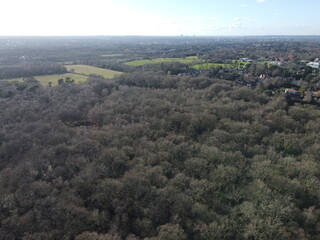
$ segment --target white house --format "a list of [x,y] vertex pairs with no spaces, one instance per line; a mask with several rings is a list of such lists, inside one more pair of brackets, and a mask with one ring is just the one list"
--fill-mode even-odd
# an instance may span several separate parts
[[308,66],[312,68],[317,68],[318,70],[320,66],[320,62],[310,62],[305,65]]

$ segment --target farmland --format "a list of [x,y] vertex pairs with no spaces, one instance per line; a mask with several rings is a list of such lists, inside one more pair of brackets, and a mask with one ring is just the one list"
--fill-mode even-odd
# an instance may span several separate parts
[[[75,81],[73,82],[76,83],[81,83],[87,81],[87,80],[90,75],[94,75],[101,76],[108,79],[113,77],[119,74],[121,74],[121,72],[105,69],[90,66],[86,65],[66,65],[67,71],[70,73],[58,74],[52,74],[48,75],[34,76],[35,79],[41,82],[41,84],[45,86],[49,85],[50,81],[52,86],[58,85],[58,80],[60,79],[64,79],[69,78]],[[13,78],[11,79],[6,79],[9,81],[16,81],[20,82],[24,81],[24,78]]]
[[181,58],[157,58],[149,60],[139,60],[127,62],[124,64],[131,66],[142,66],[148,64],[153,64],[167,62],[178,62],[186,64],[189,64],[199,62],[199,58],[196,56],[187,56],[189,57]]
[[[58,85],[58,80],[61,79],[71,78],[76,83],[81,83],[86,81],[88,77],[88,76],[70,73],[65,73],[67,74],[60,74],[48,75],[38,76],[34,76],[34,78],[40,82],[41,82],[42,85],[47,86],[48,86],[51,81],[52,85],[53,86],[54,86]],[[16,78],[12,79],[8,79],[8,81],[14,81],[21,82],[25,80],[22,78]]]
[[94,67],[86,65],[66,65],[67,70],[72,73],[75,73],[88,76],[89,75],[97,75],[101,76],[105,78],[112,78],[116,75],[121,74],[121,72],[105,69]]

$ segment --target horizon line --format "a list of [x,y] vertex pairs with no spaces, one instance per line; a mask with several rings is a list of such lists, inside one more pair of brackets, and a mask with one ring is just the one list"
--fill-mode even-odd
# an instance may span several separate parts
[[78,34],[80,35],[0,35],[0,38],[22,37],[169,37],[167,38],[174,37],[225,37],[305,37],[320,37],[320,34],[315,34],[311,35],[305,34],[282,34],[284,35],[276,34],[260,34],[240,35],[190,35],[186,35],[182,34],[176,35],[98,35],[100,34],[94,35],[82,35]]

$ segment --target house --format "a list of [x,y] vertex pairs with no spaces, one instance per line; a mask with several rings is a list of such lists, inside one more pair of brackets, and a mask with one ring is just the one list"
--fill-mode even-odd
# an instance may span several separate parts
[[310,66],[308,67],[319,69],[320,67],[320,58],[316,58],[313,62],[310,62],[305,65],[308,66]]
[[244,58],[240,58],[239,61],[242,62],[252,62],[254,61],[246,57]]
[[299,91],[294,89],[286,88],[285,91],[285,93],[290,94],[300,93],[299,94],[301,93]]
[[275,61],[269,61],[268,63],[272,65],[283,66],[287,65],[287,62],[279,60]]
[[301,99],[302,97],[301,98],[301,93],[298,91],[294,89],[291,89],[287,88],[286,90],[285,88],[285,93],[287,98],[290,99]]
[[266,78],[266,75],[265,74],[261,74],[259,77],[260,78],[258,78],[254,81],[257,83],[263,82]]
[[320,91],[313,91],[312,94],[313,98],[314,97],[320,98]]
[[259,77],[259,78],[264,80],[265,78],[266,80],[266,75],[265,74],[261,74]]
[[320,62],[310,62],[306,64],[306,66],[310,66],[308,67],[319,69],[320,67]]

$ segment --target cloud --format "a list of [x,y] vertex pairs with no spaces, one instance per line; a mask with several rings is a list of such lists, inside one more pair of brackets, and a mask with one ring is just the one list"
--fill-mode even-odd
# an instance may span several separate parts
[[256,0],[256,2],[261,3],[265,3],[267,1],[265,0]]
[[248,17],[241,18],[239,17],[234,17],[232,18],[233,22],[250,22],[250,23],[255,21],[255,19]]
[[238,17],[235,17],[231,20],[236,21],[241,21],[242,19]]
[[232,29],[239,28],[243,28],[243,24],[240,22],[234,22],[234,23],[228,26],[228,27]]
[[255,19],[248,17],[246,17],[245,20],[250,23],[255,22]]
[[244,4],[239,5],[242,7],[240,8],[244,8],[247,7],[247,6],[248,5]]

